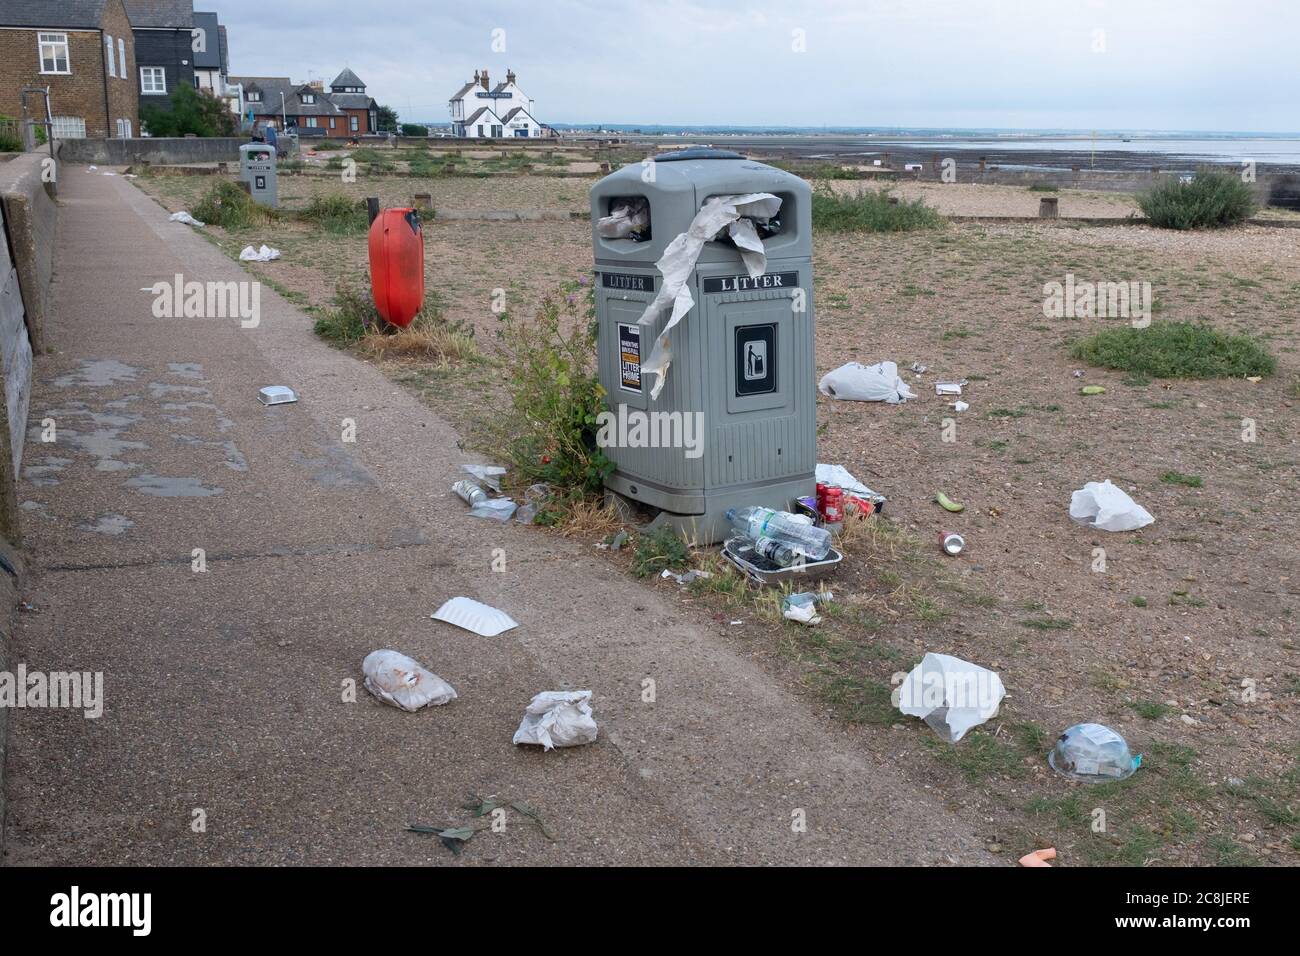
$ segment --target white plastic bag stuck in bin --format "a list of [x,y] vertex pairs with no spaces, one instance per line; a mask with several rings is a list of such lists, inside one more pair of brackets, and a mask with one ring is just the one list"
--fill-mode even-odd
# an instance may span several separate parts
[[1154,522],[1154,517],[1137,503],[1125,492],[1107,479],[1101,482],[1087,482],[1083,488],[1072,493],[1069,514],[1072,520],[1096,529],[1114,532],[1135,530]]
[[950,655],[927,653],[922,660],[907,676],[899,689],[896,704],[902,713],[921,718],[939,734],[951,743],[957,743],[969,729],[986,721],[997,714],[1005,689],[997,673]]
[[536,744],[548,751],[557,747],[577,746],[593,742],[597,739],[597,726],[590,707],[591,690],[580,690],[565,692],[542,692],[534,697],[526,710],[524,717],[513,738],[513,744]]
[[917,397],[899,377],[896,362],[883,361],[871,366],[865,366],[856,362],[848,363],[828,373],[819,381],[818,388],[821,393],[840,400],[867,401],[881,401],[891,404],[897,404]]

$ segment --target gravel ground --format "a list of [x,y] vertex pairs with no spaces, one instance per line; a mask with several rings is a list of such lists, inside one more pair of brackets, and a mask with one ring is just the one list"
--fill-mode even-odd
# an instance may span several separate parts
[[[926,552],[941,528],[963,532],[969,553],[944,565],[869,553],[838,582],[852,620],[828,622],[820,640],[844,639],[854,651],[836,673],[857,688],[887,687],[890,673],[925,650],[954,653],[1000,670],[1011,693],[988,744],[937,750],[911,727],[885,721],[884,731],[852,713],[845,728],[865,751],[899,762],[917,787],[932,787],[988,820],[988,845],[1022,852],[1051,841],[1074,863],[1297,863],[1295,735],[1300,689],[1294,628],[1299,448],[1300,315],[1297,306],[1300,231],[1246,227],[1222,233],[1171,233],[1149,228],[960,224],[937,232],[906,235],[818,235],[815,244],[818,374],[851,360],[926,364],[926,375],[906,374],[922,397],[899,407],[819,400],[819,458],[840,463],[891,498],[886,513]],[[1070,275],[1086,280],[1151,282],[1159,318],[1198,319],[1262,337],[1279,359],[1279,374],[1264,381],[1160,382],[1092,368],[1076,379],[1067,344],[1107,321],[1044,319],[1043,285]],[[433,223],[428,283],[447,292],[451,314],[490,327],[485,290],[505,270],[522,309],[554,281],[589,266],[589,233],[586,223]],[[1087,791],[1051,776],[1041,761],[1042,741],[1082,719],[1115,725],[1148,758],[1143,771],[1118,792]],[[1156,515],[1156,524],[1137,535],[1100,535],[1083,531],[1065,518],[1071,490],[1108,476]],[[799,630],[752,621],[741,640],[723,626],[718,633],[817,698],[819,650]],[[1031,215],[1040,194],[997,186],[900,184],[899,194],[923,196],[952,214]],[[359,243],[287,233],[283,244],[306,243],[284,282],[312,297],[361,264]],[[464,430],[500,397],[489,371],[444,375],[423,397]],[[970,410],[957,417],[957,442],[941,441],[942,421],[955,414],[932,395],[935,377],[966,377]],[[1106,194],[1060,194],[1065,214],[1125,216],[1127,199]],[[482,180],[440,184],[462,203],[499,204]],[[541,179],[516,185],[521,194],[555,197],[579,184]],[[185,199],[169,180],[138,181],[174,208]],[[930,500],[939,488],[968,505],[952,517]],[[1107,809],[1113,826],[1100,838],[1088,828],[1090,811]],[[1162,482],[1167,470],[1201,477],[1199,489]],[[1256,422],[1258,441],[1242,442],[1242,419]],[[1079,384],[1104,384],[1103,396],[1080,397]],[[1097,547],[1106,548],[1107,572],[1092,572]],[[1027,733],[1032,744],[1017,751],[1005,742]],[[830,711],[844,718],[843,701],[825,698]],[[379,193],[409,188],[380,180]],[[706,598],[699,614],[720,614]]]

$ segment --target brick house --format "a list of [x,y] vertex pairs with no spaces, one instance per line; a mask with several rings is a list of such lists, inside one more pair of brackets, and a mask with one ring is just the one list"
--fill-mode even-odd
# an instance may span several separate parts
[[[21,119],[21,91],[23,87],[48,87],[56,138],[135,136],[139,128],[134,36],[123,0],[0,0],[0,114]],[[40,101],[29,96],[29,109],[39,118]]]
[[228,83],[241,85],[243,92],[244,121],[261,128],[266,126],[313,131],[302,135],[343,136],[347,133],[347,117],[323,90],[323,84],[318,81],[306,84],[294,83],[287,77],[228,76]]
[[347,134],[355,136],[376,132],[378,119],[378,103],[366,93],[366,85],[351,69],[345,68],[331,83],[330,99],[346,116]]

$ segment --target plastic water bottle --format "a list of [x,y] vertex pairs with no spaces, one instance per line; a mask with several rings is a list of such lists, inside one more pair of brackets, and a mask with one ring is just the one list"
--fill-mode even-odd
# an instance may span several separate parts
[[822,560],[830,550],[831,538],[828,531],[803,522],[790,513],[762,507],[745,507],[747,508],[727,510],[726,516],[736,530],[755,540],[766,537],[798,550],[811,560]]

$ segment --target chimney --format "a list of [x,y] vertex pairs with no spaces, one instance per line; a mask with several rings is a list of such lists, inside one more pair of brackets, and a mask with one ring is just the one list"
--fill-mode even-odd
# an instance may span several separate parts
[[476,69],[474,74],[473,81],[472,81],[474,85],[478,85],[480,81],[479,71]]
[[516,74],[512,70],[508,70],[506,76],[506,80],[507,84],[513,84],[516,78]]
[[481,74],[481,85],[485,91],[490,91],[488,71],[485,67]]

